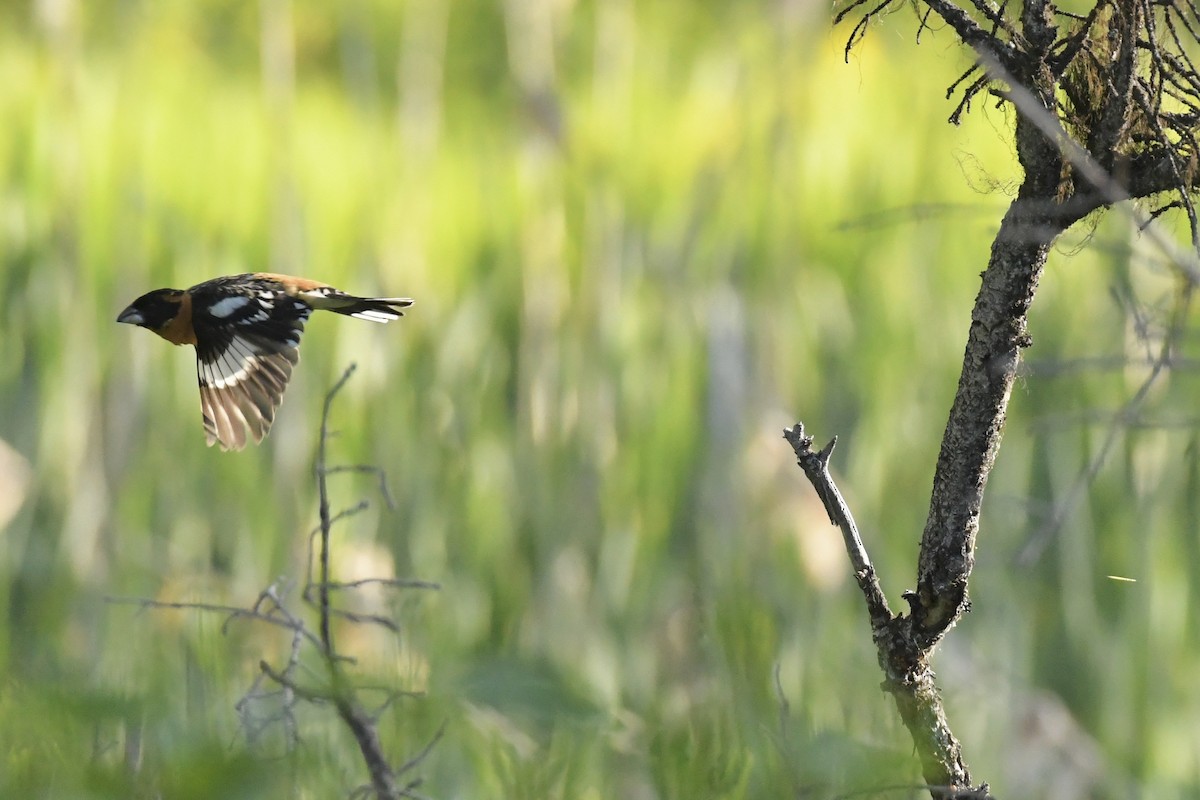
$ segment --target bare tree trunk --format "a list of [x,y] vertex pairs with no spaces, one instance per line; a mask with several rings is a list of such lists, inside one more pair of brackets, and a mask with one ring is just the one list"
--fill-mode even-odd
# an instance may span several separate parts
[[[1186,4],[1156,4],[1149,0],[1097,3],[1088,16],[1065,14],[1046,0],[1026,0],[1010,19],[1007,6],[974,0],[964,8],[948,0],[926,0],[920,27],[934,14],[952,29],[977,60],[951,87],[948,97],[961,87],[961,100],[949,117],[956,123],[978,95],[990,95],[1016,108],[1015,145],[1025,180],[1001,222],[973,310],[958,388],[941,444],[927,520],[921,539],[916,591],[906,592],[910,615],[892,614],[851,516],[827,469],[834,442],[817,453],[800,423],[784,432],[803,469],[824,503],[832,522],[842,528],[853,571],[865,598],[885,683],[912,738],[931,794],[936,798],[979,798],[989,795],[986,783],[974,788],[959,744],[948,725],[929,660],[933,647],[966,610],[983,494],[998,452],[1021,350],[1031,345],[1027,319],[1051,245],[1067,228],[1087,214],[1128,199],[1172,193],[1151,218],[1169,208],[1183,209],[1191,226],[1193,246],[1200,251],[1200,224],[1191,199],[1200,171],[1200,75],[1189,55],[1200,39]],[[863,8],[846,46],[847,53],[866,34],[871,20],[899,4],[899,0],[852,0],[836,20]],[[1151,234],[1174,259],[1189,295],[1200,279],[1195,255],[1179,258],[1168,236]],[[1171,344],[1164,346],[1155,374],[1167,368]]]
[[967,582],[974,563],[974,551],[984,490],[998,451],[1021,349],[1031,344],[1027,329],[1028,315],[1050,247],[1062,229],[1031,213],[1032,202],[1019,198],[1011,204],[992,247],[990,259],[975,303],[958,388],[942,441],[934,478],[931,505],[921,542],[917,592],[910,597],[915,631],[923,647],[931,647],[962,613],[967,599]]

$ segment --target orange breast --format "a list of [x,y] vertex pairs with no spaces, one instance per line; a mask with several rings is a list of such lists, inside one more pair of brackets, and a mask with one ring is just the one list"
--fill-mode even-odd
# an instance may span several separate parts
[[156,332],[163,338],[176,345],[197,344],[197,341],[192,323],[192,304],[190,295],[182,293],[180,297],[180,310],[173,320],[164,327]]

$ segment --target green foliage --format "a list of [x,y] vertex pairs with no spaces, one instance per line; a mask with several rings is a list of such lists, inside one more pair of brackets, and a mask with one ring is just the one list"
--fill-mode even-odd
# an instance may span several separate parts
[[[349,360],[361,366],[335,409],[334,460],[384,467],[398,510],[380,504],[337,529],[334,566],[340,577],[413,576],[440,582],[441,593],[359,594],[355,609],[399,617],[400,639],[348,626],[337,632],[364,682],[428,693],[396,702],[379,723],[398,764],[445,726],[445,737],[418,770],[430,797],[695,798],[814,796],[918,782],[908,740],[886,695],[841,546],[779,435],[799,417],[820,437],[840,435],[835,467],[891,599],[911,587],[932,468],[957,375],[974,292],[1014,176],[1005,117],[982,104],[955,129],[941,91],[967,64],[949,38],[927,31],[917,48],[903,20],[842,63],[842,33],[790,3],[311,2],[199,2],[45,3],[0,9],[0,436],[30,463],[28,492],[0,542],[0,797],[332,797],[365,781],[353,743],[325,707],[301,715],[301,751],[286,759],[279,730],[250,743],[233,709],[264,659],[286,653],[287,637],[253,623],[104,603],[106,595],[246,605],[280,574],[301,582],[316,503],[311,469],[322,397]],[[1153,392],[1139,420],[1176,422],[1175,430],[1128,429],[1039,558],[1014,570],[1014,560],[1106,436],[1111,418],[1145,373],[1135,367],[1052,372],[1065,359],[1139,352],[1131,308],[1161,325],[1176,286],[1115,216],[1078,253],[1054,258],[1033,313],[1034,369],[1020,385],[984,515],[971,613],[949,638],[937,663],[972,768],[1001,794],[1033,772],[1021,749],[1040,710],[1064,707],[1073,721],[1067,746],[1088,750],[1098,771],[1077,778],[1086,795],[1126,783],[1177,796],[1200,788],[1197,602],[1195,375],[1178,369]],[[111,321],[128,300],[151,288],[262,268],[310,275],[353,291],[413,295],[413,313],[388,329],[317,315],[274,430],[262,447],[233,455],[204,448],[191,354]],[[336,503],[376,495],[371,477],[335,478]],[[20,487],[0,458],[0,502]]]

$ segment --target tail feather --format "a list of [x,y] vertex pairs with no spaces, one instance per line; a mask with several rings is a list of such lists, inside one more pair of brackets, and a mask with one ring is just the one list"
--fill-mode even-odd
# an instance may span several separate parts
[[365,298],[346,295],[337,296],[327,297],[322,307],[333,312],[379,323],[386,323],[404,316],[400,309],[411,306],[413,302],[411,298]]

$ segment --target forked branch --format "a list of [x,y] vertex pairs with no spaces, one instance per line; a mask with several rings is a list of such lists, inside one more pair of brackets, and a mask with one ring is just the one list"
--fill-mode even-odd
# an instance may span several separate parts
[[902,720],[912,736],[931,793],[938,798],[961,800],[988,798],[988,786],[973,787],[968,769],[963,759],[960,745],[947,723],[940,695],[927,659],[928,652],[917,638],[906,617],[892,614],[851,513],[829,472],[828,465],[837,438],[820,451],[811,450],[813,439],[805,434],[803,423],[784,430],[784,437],[792,447],[800,466],[822,501],[832,523],[841,530],[857,583],[865,598],[878,659],[885,676],[883,688],[893,696]]
[[[835,524],[842,528],[853,568],[872,615],[872,632],[892,695],[920,753],[927,782],[962,796],[976,796],[957,745],[946,724],[928,665],[929,652],[969,607],[967,587],[973,567],[983,496],[999,447],[1021,351],[1031,345],[1027,319],[1050,248],[1062,232],[1088,214],[1132,199],[1152,198],[1183,209],[1190,225],[1193,250],[1200,250],[1200,219],[1191,200],[1200,184],[1200,76],[1190,54],[1200,42],[1193,3],[1099,0],[1089,15],[1070,14],[1048,0],[1026,0],[1009,16],[1007,3],[971,0],[969,6],[946,0],[924,0],[922,4],[946,22],[972,52],[974,64],[951,88],[966,87],[952,118],[957,119],[977,94],[985,90],[1015,109],[1014,146],[1025,177],[995,237],[972,314],[959,380],[936,464],[929,512],[921,541],[916,591],[906,593],[910,614],[891,618],[855,527],[827,472],[832,445],[813,453],[800,425],[785,434]],[[1151,225],[1149,237],[1171,256],[1189,298],[1200,278],[1196,253],[1186,253]],[[847,39],[847,54],[864,35],[871,20],[899,5],[898,0],[852,0],[836,21],[857,10],[861,15]],[[1164,347],[1161,370],[1168,368],[1171,350]],[[918,33],[926,24],[919,11]],[[929,789],[937,798],[947,791]]]

